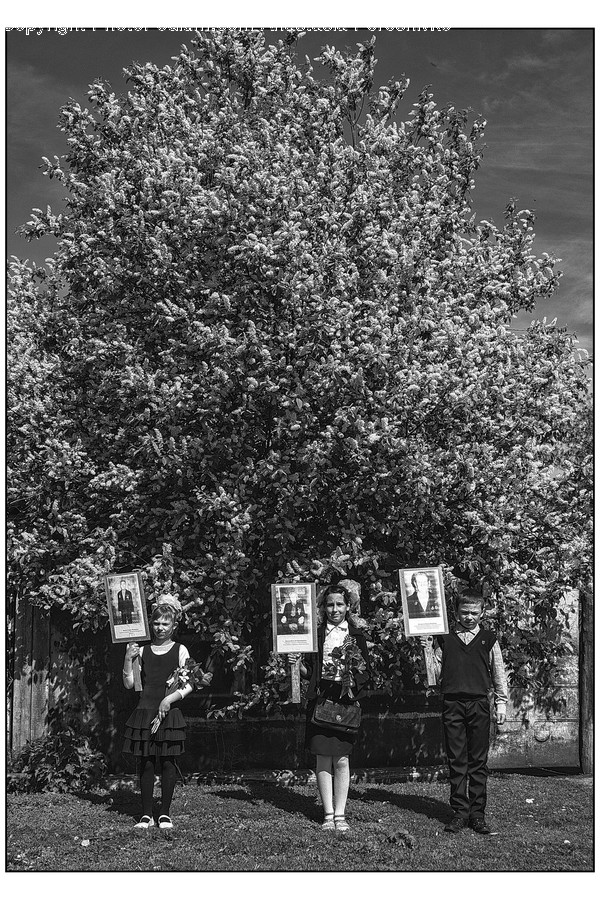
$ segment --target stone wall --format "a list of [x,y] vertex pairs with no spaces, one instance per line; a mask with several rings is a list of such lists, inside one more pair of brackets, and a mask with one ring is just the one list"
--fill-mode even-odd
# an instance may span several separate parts
[[579,766],[579,694],[578,685],[579,663],[578,653],[579,639],[579,603],[577,591],[571,591],[564,597],[562,610],[568,624],[568,636],[575,650],[560,662],[557,675],[550,696],[558,708],[554,714],[539,707],[526,695],[516,702],[509,698],[506,726],[494,730],[489,765],[500,768],[531,766]]

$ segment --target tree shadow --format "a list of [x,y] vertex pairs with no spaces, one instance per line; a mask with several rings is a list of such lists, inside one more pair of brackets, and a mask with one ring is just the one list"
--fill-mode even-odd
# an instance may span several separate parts
[[377,803],[386,802],[402,810],[413,812],[444,823],[449,819],[451,812],[449,805],[441,802],[437,799],[421,795],[399,794],[377,787],[372,788],[366,787],[362,793],[350,788],[349,799],[369,803]]
[[237,791],[229,789],[222,789],[212,790],[211,794],[222,799],[230,799],[236,801],[246,802],[252,805],[257,805],[258,801],[254,798],[247,788],[243,787]]
[[308,797],[295,792],[292,788],[288,788],[282,785],[270,784],[249,784],[243,791],[236,791],[224,789],[215,790],[213,794],[222,798],[248,802],[254,806],[263,801],[285,812],[301,814],[311,821],[320,822],[322,818],[322,812],[316,801],[316,797]]
[[578,775],[582,773],[580,767],[568,766],[538,767],[516,767],[490,770],[490,777],[501,779],[508,779],[513,775],[523,775],[544,778],[549,777],[551,778]]
[[129,787],[119,787],[107,793],[106,791],[99,792],[92,789],[85,791],[78,792],[77,796],[93,804],[104,806],[119,815],[135,819],[139,818],[140,812],[140,795],[139,791]]

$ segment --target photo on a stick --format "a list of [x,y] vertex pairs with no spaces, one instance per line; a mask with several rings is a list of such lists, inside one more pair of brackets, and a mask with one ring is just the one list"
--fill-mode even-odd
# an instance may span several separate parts
[[316,632],[316,585],[312,583],[271,584],[273,636],[273,650],[278,653],[316,652],[317,643]]
[[133,572],[124,573],[113,573],[106,575],[104,579],[111,634],[113,643],[150,640],[150,632],[141,576],[139,572]]
[[440,565],[436,567],[418,567],[399,570],[399,576],[405,627],[406,636],[422,636],[448,633],[447,609],[445,600],[442,569]]

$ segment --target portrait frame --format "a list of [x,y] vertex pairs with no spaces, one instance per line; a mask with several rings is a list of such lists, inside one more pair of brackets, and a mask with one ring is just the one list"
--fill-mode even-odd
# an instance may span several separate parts
[[[272,616],[273,644],[274,652],[281,654],[290,653],[313,653],[317,651],[317,633],[316,582],[296,583],[295,582],[271,584]],[[304,615],[302,623],[295,622],[297,609],[289,622],[290,617],[285,615],[286,605],[302,603]],[[294,593],[298,597],[297,601],[293,600]]]
[[[398,570],[402,602],[405,630],[406,637],[446,634],[449,632],[447,610],[445,598],[442,566],[423,567],[417,566]],[[425,578],[427,594],[425,598],[425,582]]]
[[138,570],[124,573],[110,573],[104,576],[106,599],[112,638],[112,643],[124,643],[132,641],[149,641],[151,636],[141,574]]

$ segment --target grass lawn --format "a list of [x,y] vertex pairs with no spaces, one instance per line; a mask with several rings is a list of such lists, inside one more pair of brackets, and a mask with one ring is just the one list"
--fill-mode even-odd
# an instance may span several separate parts
[[171,831],[132,829],[139,812],[139,797],[133,789],[120,787],[81,797],[57,794],[8,794],[6,819],[7,871],[389,871],[593,871],[593,791],[591,778],[577,775],[548,777],[497,772],[489,780],[488,819],[496,835],[480,836],[467,829],[458,835],[444,834],[443,827],[449,817],[448,786],[443,783],[352,784],[346,814],[352,829],[347,833],[323,832],[315,785],[288,786],[257,783],[237,785],[178,784],[171,812],[176,827]]

